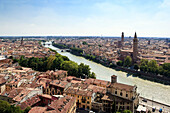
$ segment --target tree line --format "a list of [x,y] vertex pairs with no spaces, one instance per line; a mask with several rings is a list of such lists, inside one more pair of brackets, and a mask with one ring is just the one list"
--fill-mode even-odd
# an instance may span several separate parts
[[6,101],[0,100],[0,113],[28,113],[31,108],[29,107],[28,106],[25,110],[21,110],[21,108],[19,106],[11,105]]
[[128,56],[123,60],[125,61],[121,61],[121,60],[117,62],[117,65],[120,66],[126,67],[130,67],[136,70],[140,69],[140,71],[148,73],[152,73],[158,75],[158,74],[168,77],[170,77],[170,63],[165,63],[161,65],[158,65],[156,61],[154,60],[150,60],[150,61],[146,59],[141,59],[140,63],[138,64],[132,64],[132,58],[129,56]]
[[20,65],[24,67],[28,67],[33,69],[34,70],[44,72],[48,70],[53,70],[55,71],[56,69],[60,70],[64,70],[68,71],[68,76],[74,76],[84,78],[96,78],[96,77],[95,73],[90,71],[92,69],[88,66],[90,65],[87,65],[83,63],[82,63],[78,65],[76,62],[70,61],[68,57],[60,55],[60,54],[56,52],[55,56],[51,55],[49,57],[41,58],[34,58],[36,57],[27,58],[24,56],[22,56],[18,59],[16,59],[11,57],[9,58],[13,59],[13,63],[18,62],[19,64]]

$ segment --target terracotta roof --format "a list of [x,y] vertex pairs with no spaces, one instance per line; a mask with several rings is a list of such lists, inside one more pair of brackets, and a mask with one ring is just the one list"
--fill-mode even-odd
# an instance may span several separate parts
[[15,88],[11,90],[7,92],[8,91],[6,91],[1,94],[10,98],[13,98],[17,96],[24,88]]
[[118,83],[112,83],[110,86],[116,89],[129,91],[133,91],[134,86],[124,84]]
[[91,79],[87,79],[86,78],[85,83],[97,85],[102,85],[106,86],[106,87],[110,85],[110,82],[108,81],[96,79],[89,78]]
[[87,89],[89,89],[93,90],[94,93],[99,93],[106,94],[106,88],[104,88],[99,86],[93,85],[89,85]]
[[57,86],[58,87],[65,88],[68,83],[67,81],[55,80],[54,80],[50,82],[50,85]]
[[51,103],[48,107],[49,109],[53,109],[54,110],[58,113],[67,113],[67,112],[74,103],[75,101],[76,103],[76,98],[74,97],[68,96],[64,96],[66,97],[59,98],[59,100],[55,100],[52,102]]
[[18,101],[20,101],[31,92],[29,91],[31,90],[23,89],[17,96],[13,98],[13,100]]
[[87,90],[82,89],[74,88],[69,87],[65,92],[67,94],[74,94],[78,95],[91,97],[93,93],[93,92],[86,89]]
[[47,107],[35,107],[31,108],[31,110],[27,113],[44,113],[47,109]]
[[30,107],[35,104],[39,102],[40,101],[42,100],[37,96],[35,96],[33,97],[28,99],[19,105],[21,108],[23,110],[29,106]]
[[0,85],[6,83],[7,79],[6,81],[2,76],[0,79]]
[[52,96],[47,94],[41,94],[43,95],[39,95],[39,96],[50,99],[52,100]]

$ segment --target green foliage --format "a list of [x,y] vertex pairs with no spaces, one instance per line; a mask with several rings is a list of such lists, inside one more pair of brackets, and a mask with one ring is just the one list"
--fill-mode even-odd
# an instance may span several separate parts
[[95,73],[91,73],[90,70],[91,70],[89,66],[90,65],[86,65],[82,63],[79,65],[76,63],[72,61],[70,61],[68,57],[60,55],[59,53],[55,53],[57,54],[54,56],[51,55],[51,56],[43,58],[33,58],[35,57],[30,58],[26,58],[23,56],[21,56],[21,57],[18,62],[19,62],[20,65],[25,67],[29,67],[35,70],[40,71],[44,71],[51,70],[60,69],[68,71],[68,75],[71,76],[73,76],[85,78],[87,77],[88,78],[96,78],[96,77]]
[[50,48],[49,48],[51,51],[57,53],[56,51]]
[[13,56],[10,56],[9,59],[13,59]]
[[155,73],[156,74],[160,74],[165,76],[170,77],[170,63],[165,63],[161,66],[158,66],[157,62],[154,60],[149,61],[145,59],[142,59],[140,63],[140,70],[144,72]]
[[139,69],[139,66],[136,64],[134,64],[134,69],[137,70]]
[[82,63],[78,66],[78,71],[80,76],[84,76],[89,77],[90,75],[90,69],[89,65],[84,65],[86,64]]
[[61,44],[52,43],[54,44],[52,45],[61,49],[65,49],[70,48],[68,46]]
[[164,63],[162,66],[164,70],[170,71],[170,63]]
[[124,110],[123,113],[133,113],[129,110]]
[[14,105],[10,105],[8,102],[1,100],[0,101],[0,113],[23,113],[23,111],[19,108],[21,107],[17,106],[15,107]]
[[83,45],[87,45],[87,42],[83,41],[82,43]]
[[89,77],[89,78],[93,78],[96,79],[96,76],[94,72],[92,72]]
[[128,67],[130,67],[132,63],[132,58],[129,56],[128,56],[124,59],[124,63],[123,66]]
[[8,113],[8,112],[10,108],[10,104],[8,102],[0,100],[0,113]]
[[78,76],[78,64],[72,61],[65,61],[61,64],[61,68],[67,71],[68,71],[68,75],[73,76],[79,77]]
[[121,60],[117,62],[118,67],[119,66],[123,66],[123,60],[122,62]]
[[71,53],[78,55],[79,55],[84,52],[83,51],[83,50],[79,48],[69,48],[71,49]]
[[31,107],[27,107],[24,111],[24,113],[28,113],[30,111]]
[[13,63],[15,63],[19,61],[18,59],[13,59]]

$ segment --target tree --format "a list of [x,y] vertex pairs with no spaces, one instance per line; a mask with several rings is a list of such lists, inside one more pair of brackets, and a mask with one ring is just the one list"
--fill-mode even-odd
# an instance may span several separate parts
[[83,41],[82,43],[83,45],[87,45],[87,42]]
[[50,55],[47,60],[47,69],[51,70],[50,69],[52,68],[53,62],[56,58],[55,56]]
[[64,61],[61,65],[61,69],[68,71],[68,75],[71,76],[77,76],[78,78],[78,64],[72,61]]
[[164,63],[162,66],[164,70],[166,70],[170,71],[170,63]]
[[9,59],[13,59],[13,56],[10,56]]
[[129,110],[124,110],[123,113],[133,113]]
[[0,100],[0,113],[8,113],[10,106],[10,104],[8,102]]
[[124,63],[123,66],[128,67],[130,67],[132,63],[132,58],[129,56],[128,56],[124,59]]
[[139,66],[136,64],[134,64],[134,69],[137,70],[139,69]]
[[154,60],[152,60],[148,62],[148,66],[151,67],[156,67],[154,68],[158,67],[158,65],[156,61]]
[[62,59],[65,61],[69,61],[69,58],[66,56],[62,56]]
[[24,111],[24,113],[28,113],[30,111],[31,107],[27,107]]
[[84,65],[86,64],[82,63],[78,66],[79,73],[78,73],[80,76],[85,75],[83,76],[89,77],[90,75],[90,69],[89,65]]
[[23,112],[19,106],[15,107],[14,105],[10,105],[7,101],[0,100],[0,113],[22,113]]
[[96,76],[94,72],[92,72],[89,77],[92,78],[96,79]]
[[123,62],[121,60],[117,62],[118,67],[119,66],[123,66]]

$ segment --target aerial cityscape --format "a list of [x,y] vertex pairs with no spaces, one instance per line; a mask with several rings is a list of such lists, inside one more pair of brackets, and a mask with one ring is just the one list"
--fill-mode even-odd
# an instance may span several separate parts
[[170,113],[170,39],[169,24],[170,0],[145,0],[141,1],[131,0],[92,0],[90,1],[82,0],[0,0],[0,113]]

